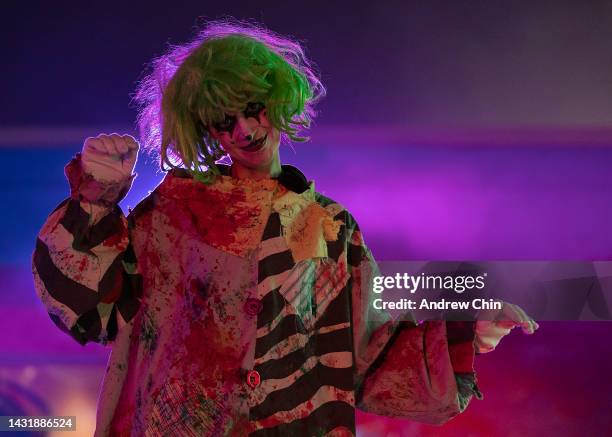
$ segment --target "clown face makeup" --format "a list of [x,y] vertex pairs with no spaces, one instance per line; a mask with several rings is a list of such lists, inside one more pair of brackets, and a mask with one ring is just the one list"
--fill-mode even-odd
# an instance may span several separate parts
[[278,152],[280,140],[280,131],[273,127],[266,116],[266,107],[260,102],[249,102],[243,111],[239,113],[225,114],[224,120],[213,124],[209,129],[210,134],[219,141],[224,150],[230,155],[236,170],[246,169],[250,174],[254,171],[262,175],[271,175],[280,170],[280,161]]

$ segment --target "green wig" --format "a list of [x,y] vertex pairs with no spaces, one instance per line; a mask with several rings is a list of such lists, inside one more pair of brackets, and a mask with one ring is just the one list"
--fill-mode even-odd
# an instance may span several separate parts
[[215,162],[226,155],[219,143],[209,134],[207,127],[224,119],[225,113],[241,112],[249,102],[264,102],[270,123],[280,131],[283,141],[308,141],[307,137],[300,136],[300,129],[309,127],[315,115],[314,104],[325,95],[325,89],[299,43],[249,22],[226,19],[208,23],[190,43],[170,48],[167,53],[153,61],[152,70],[139,84],[134,100],[139,105],[138,122],[142,143],[146,150],[159,153],[161,169],[184,167],[200,180],[209,183],[218,172]]

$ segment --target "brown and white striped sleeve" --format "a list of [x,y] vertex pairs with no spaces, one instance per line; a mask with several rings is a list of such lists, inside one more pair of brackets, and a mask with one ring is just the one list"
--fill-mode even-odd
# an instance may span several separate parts
[[474,354],[473,341],[473,325],[456,322],[431,321],[418,324],[414,321],[394,321],[388,314],[374,309],[372,302],[375,296],[369,285],[373,276],[380,274],[376,263],[370,251],[365,244],[358,226],[354,221],[350,227],[348,262],[351,269],[352,285],[353,329],[356,379],[356,406],[363,411],[390,417],[404,418],[434,424],[441,424],[463,411],[472,395],[481,395],[476,386],[472,367]]
[[35,289],[38,296],[55,324],[82,345],[90,341],[105,344],[114,340],[119,329],[131,320],[138,310],[141,293],[141,279],[137,272],[135,257],[130,245],[127,221],[117,203],[128,191],[132,179],[113,186],[98,183],[89,176],[82,174],[79,155],[66,166],[66,173],[71,186],[71,197],[62,202],[49,216],[38,235],[32,261]]

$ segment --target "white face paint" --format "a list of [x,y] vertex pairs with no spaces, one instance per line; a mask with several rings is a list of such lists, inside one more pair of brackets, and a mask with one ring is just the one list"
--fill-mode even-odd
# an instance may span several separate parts
[[270,173],[275,166],[280,164],[279,155],[280,131],[272,126],[266,115],[266,109],[262,103],[249,103],[243,112],[238,113],[226,114],[225,120],[210,127],[209,131],[213,137],[218,140],[223,148],[230,156],[235,166],[263,173]]

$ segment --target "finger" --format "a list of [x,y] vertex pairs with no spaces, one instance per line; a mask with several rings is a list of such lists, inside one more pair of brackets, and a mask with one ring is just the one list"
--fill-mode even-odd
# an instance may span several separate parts
[[515,305],[515,310],[522,321],[521,323],[521,327],[524,333],[529,334],[533,334],[538,326],[536,322],[530,317],[527,314],[523,309]]
[[497,316],[496,321],[503,323],[511,322],[515,322],[517,318],[516,312],[515,312],[512,304],[505,302],[503,305],[502,309]]
[[524,322],[520,324],[523,333],[528,334],[533,334],[534,331],[533,328],[532,324],[529,322]]
[[520,322],[519,324],[521,327],[522,331],[526,334],[532,334],[535,330],[535,321],[530,318],[530,317],[526,316],[526,319]]
[[99,136],[100,140],[104,146],[107,154],[110,155],[115,155],[117,154],[116,149],[112,141],[108,135],[101,135]]
[[521,319],[522,320],[526,321],[528,320],[532,320],[522,308],[517,305],[513,305],[514,307],[514,309],[519,315]]
[[503,319],[505,320],[500,320],[496,322],[497,325],[503,328],[508,329],[512,329],[516,326],[520,324],[520,322],[517,322],[513,320]]
[[138,149],[139,145],[135,138],[130,135],[127,134],[122,136],[123,139],[130,150]]
[[128,148],[123,139],[120,135],[114,133],[110,135],[110,138],[114,145],[119,155],[123,155],[127,153],[128,152]]
[[506,303],[504,306],[503,311],[504,315],[511,320],[520,323],[529,320],[529,318],[524,312],[521,308],[514,304]]
[[92,151],[104,154],[108,153],[107,152],[106,148],[100,138],[96,137],[89,137],[85,139],[83,149],[90,149],[87,151]]
[[539,327],[539,326],[535,320],[531,319],[528,320],[530,321],[526,322],[526,327],[522,327],[524,333],[529,334],[533,334]]

